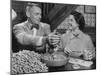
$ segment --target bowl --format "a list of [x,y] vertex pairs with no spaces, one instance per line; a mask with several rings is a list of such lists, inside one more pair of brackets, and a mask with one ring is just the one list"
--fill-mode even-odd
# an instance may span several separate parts
[[69,58],[65,53],[61,52],[55,52],[51,54],[47,53],[43,55],[42,56],[42,62],[46,63],[47,66],[56,67],[58,67],[66,65],[69,59]]

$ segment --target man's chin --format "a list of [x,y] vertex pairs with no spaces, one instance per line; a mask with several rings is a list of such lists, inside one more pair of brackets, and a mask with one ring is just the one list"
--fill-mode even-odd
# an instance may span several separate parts
[[39,21],[37,22],[36,23],[36,24],[40,24],[40,21]]

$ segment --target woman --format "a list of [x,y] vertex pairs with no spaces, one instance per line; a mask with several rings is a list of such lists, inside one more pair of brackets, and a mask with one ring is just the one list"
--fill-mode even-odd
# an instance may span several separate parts
[[95,49],[93,45],[92,41],[89,35],[86,34],[81,31],[85,24],[85,21],[83,15],[81,13],[74,11],[68,16],[67,20],[67,24],[66,24],[68,29],[67,29],[66,33],[62,35],[62,40],[64,48],[64,52],[70,53],[70,56],[77,57],[79,57],[83,55],[83,59],[88,60],[92,60],[95,56]]

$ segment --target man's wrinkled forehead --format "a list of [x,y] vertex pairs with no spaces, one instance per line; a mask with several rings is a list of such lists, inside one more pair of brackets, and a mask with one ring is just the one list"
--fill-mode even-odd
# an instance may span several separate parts
[[31,12],[41,12],[41,8],[37,6],[32,6],[30,9]]

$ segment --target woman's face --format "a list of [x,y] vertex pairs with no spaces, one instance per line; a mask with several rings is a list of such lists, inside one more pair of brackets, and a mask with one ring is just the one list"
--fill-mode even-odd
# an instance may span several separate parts
[[75,30],[78,26],[78,25],[73,15],[69,15],[67,18],[67,26],[68,30]]

